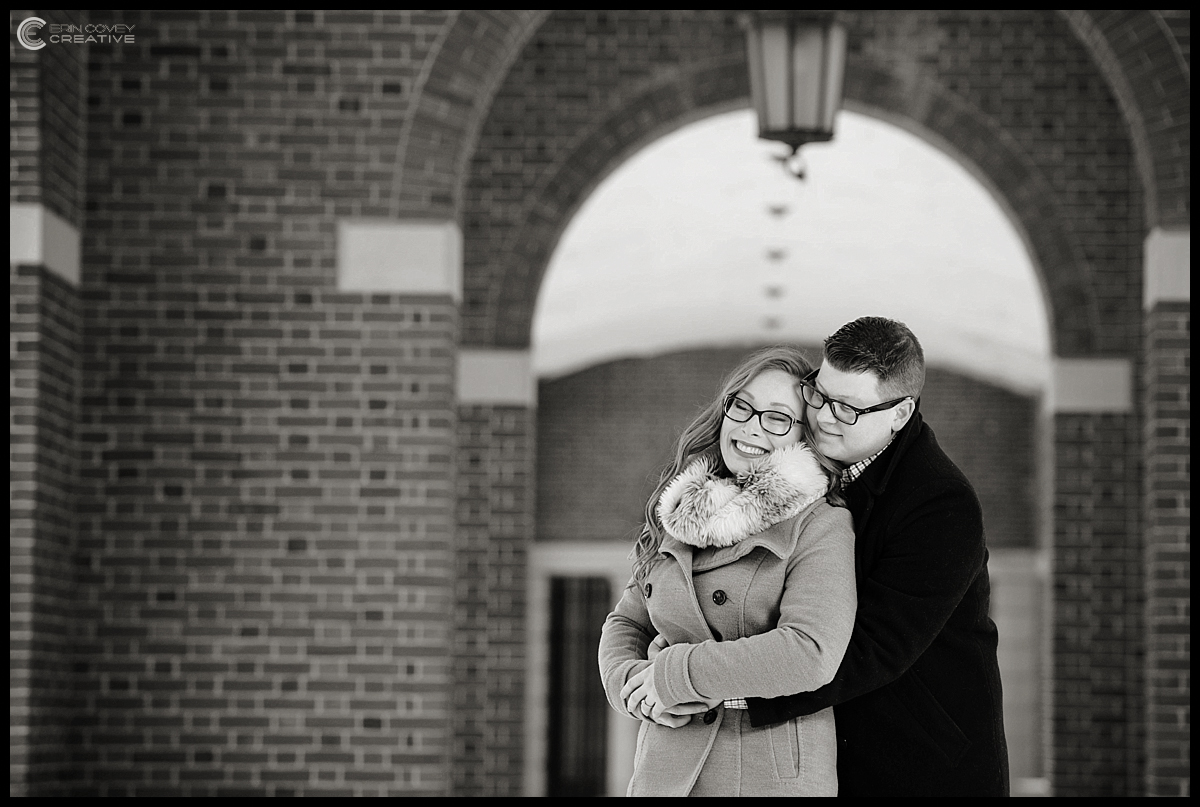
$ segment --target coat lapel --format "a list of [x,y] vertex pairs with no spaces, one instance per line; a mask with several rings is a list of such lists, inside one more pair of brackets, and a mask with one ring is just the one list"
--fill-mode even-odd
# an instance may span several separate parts
[[690,595],[688,599],[688,612],[690,616],[695,618],[691,628],[695,635],[703,636],[713,640],[714,637],[699,605],[693,583],[693,556],[694,548],[677,540],[669,535],[665,535],[659,552],[675,560],[678,570],[682,575],[685,586]]
[[875,533],[868,528],[870,516],[877,498],[884,492],[896,467],[908,448],[916,439],[922,427],[922,417],[918,409],[893,442],[884,453],[867,467],[860,477],[849,485],[843,493],[854,521],[856,579],[861,583],[869,572],[869,567],[879,552]]

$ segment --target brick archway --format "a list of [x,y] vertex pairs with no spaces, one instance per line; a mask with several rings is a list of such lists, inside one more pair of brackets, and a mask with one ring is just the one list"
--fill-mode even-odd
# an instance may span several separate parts
[[531,35],[541,24],[549,12],[510,10],[465,10],[448,12],[449,19],[438,29],[431,47],[414,80],[412,94],[416,99],[415,109],[404,120],[397,133],[396,162],[391,201],[393,215],[454,218],[460,206],[465,163],[474,151],[479,129],[498,84]]
[[1187,43],[1191,17],[1186,11],[1134,10],[1092,11],[1072,10],[1060,12],[1090,54],[1109,86],[1127,121],[1145,194],[1145,216],[1147,227],[1187,227],[1190,223],[1190,203],[1188,174],[1190,147],[1190,54]]
[[[1061,560],[1054,572],[1058,608],[1053,629],[1056,715],[1075,714],[1073,724],[1054,720],[1053,775],[1057,792],[1125,794],[1141,791],[1142,636],[1127,612],[1141,597],[1138,417],[1131,389],[1142,345],[1142,248],[1147,225],[1137,143],[1131,141],[1126,113],[1073,24],[1056,12],[861,12],[848,15],[847,101],[916,132],[959,159],[1002,201],[1030,248],[1050,305],[1053,352],[1064,371],[1115,378],[1123,391],[1099,407],[1081,395],[1054,403],[1049,436],[1056,459],[1053,540]],[[467,176],[460,216],[464,234],[464,282],[460,343],[465,349],[527,349],[538,286],[560,234],[590,190],[638,146],[694,119],[748,102],[742,34],[734,12],[557,12],[549,15],[527,43],[493,98]],[[1104,658],[1128,658],[1118,687],[1097,687],[1089,670],[1104,666]],[[1103,737],[1091,761],[1080,763],[1077,748],[1097,741],[1098,727],[1116,715],[1124,730]],[[477,443],[495,413],[474,406],[468,414]],[[1127,625],[1097,637],[1096,625]]]
[[[1142,226],[1133,165],[1120,111],[1064,22],[1049,12],[999,20],[967,14],[948,19],[933,15],[858,14],[850,17],[852,49],[847,63],[846,99],[925,135],[931,133],[1002,199],[1029,243],[1053,312],[1052,340],[1058,356],[1129,355],[1137,345],[1136,269],[1140,261]],[[637,145],[705,114],[749,103],[741,31],[728,13],[707,12],[680,23],[673,35],[685,40],[704,28],[721,44],[669,71],[657,68],[645,48],[586,32],[623,65],[622,78],[607,85],[570,71],[571,48],[543,46],[584,33],[590,18],[582,12],[555,12],[540,28],[495,96],[472,163],[461,214],[465,234],[462,342],[466,346],[527,347],[535,294],[559,234],[588,192]],[[1038,33],[1024,45],[1030,51],[1065,51],[1055,75],[1060,97],[1025,86],[1028,98],[1005,98],[994,72],[1024,70],[1032,56],[987,54],[986,44],[1000,27],[1021,24]],[[957,60],[921,61],[884,32],[900,28],[933,47],[956,44]],[[586,109],[562,109],[557,99],[575,92],[595,99]],[[525,94],[546,77],[559,85],[556,93]],[[651,25],[655,15],[642,13],[614,26]],[[1090,163],[1104,162],[1104,175],[1091,175]],[[1074,143],[1071,155],[1057,140]],[[1036,99],[1038,110],[1022,108]]]
[[[482,328],[489,343],[504,347],[527,347],[534,305],[544,273],[564,228],[591,192],[613,170],[644,145],[696,120],[747,104],[744,60],[732,58],[666,76],[646,85],[582,133],[560,160],[537,178],[536,187],[523,199],[516,226],[504,235],[502,247],[492,253],[499,264],[500,281],[490,285],[480,307],[486,312]],[[470,344],[480,326],[464,315],[464,343]],[[467,261],[472,261],[474,242],[468,241]]]
[[[14,794],[515,794],[521,789],[527,546],[532,530],[536,398],[525,349],[537,284],[554,243],[580,200],[630,150],[695,117],[745,102],[742,35],[735,11],[39,11],[50,23],[136,26],[136,41],[10,50],[13,90],[10,200],[11,374],[12,790]],[[1053,784],[1057,795],[1187,794],[1190,786],[1190,11],[895,11],[850,13],[853,101],[940,141],[995,188],[1032,244],[1054,308],[1056,401],[1049,423],[1054,459]]]

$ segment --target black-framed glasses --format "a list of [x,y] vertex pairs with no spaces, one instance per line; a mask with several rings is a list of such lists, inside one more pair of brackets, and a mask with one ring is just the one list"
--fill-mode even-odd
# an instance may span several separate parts
[[774,410],[758,410],[742,399],[734,395],[730,395],[725,401],[724,412],[727,417],[736,422],[743,423],[758,415],[763,430],[776,436],[785,436],[800,421],[785,413]]
[[802,395],[806,404],[819,411],[827,402],[834,417],[845,425],[855,425],[860,415],[889,409],[913,397],[906,396],[865,408],[859,408],[838,400],[830,398],[818,390],[812,385],[811,381],[820,370],[811,373],[800,382],[802,389]]

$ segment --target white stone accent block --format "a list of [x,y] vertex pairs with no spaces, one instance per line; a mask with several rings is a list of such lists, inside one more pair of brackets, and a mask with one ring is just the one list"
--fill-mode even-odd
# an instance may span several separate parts
[[509,405],[536,406],[537,394],[537,381],[532,368],[532,356],[529,350],[517,350],[463,349],[458,353],[457,377],[458,402],[462,404]]
[[1144,308],[1149,311],[1158,301],[1190,301],[1190,230],[1166,230],[1156,227],[1150,232],[1144,243]]
[[403,220],[368,218],[346,218],[339,220],[337,228],[337,268],[338,290],[345,291],[449,295],[457,302],[462,297],[462,236],[456,222],[443,220]]
[[1070,359],[1053,358],[1050,397],[1051,410],[1056,413],[1069,414],[1102,413],[1128,413],[1133,411],[1133,369],[1131,360],[1119,358]]
[[81,248],[81,235],[79,229],[39,203],[10,203],[10,264],[26,264],[43,265],[74,287],[78,287],[80,280]]

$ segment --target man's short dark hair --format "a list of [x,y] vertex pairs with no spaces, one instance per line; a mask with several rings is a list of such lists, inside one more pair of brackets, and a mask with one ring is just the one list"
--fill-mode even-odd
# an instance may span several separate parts
[[824,358],[836,369],[843,372],[871,372],[878,378],[881,392],[886,397],[919,396],[924,385],[925,371],[923,351],[917,338],[903,323],[880,317],[862,317],[841,327],[824,341]]

